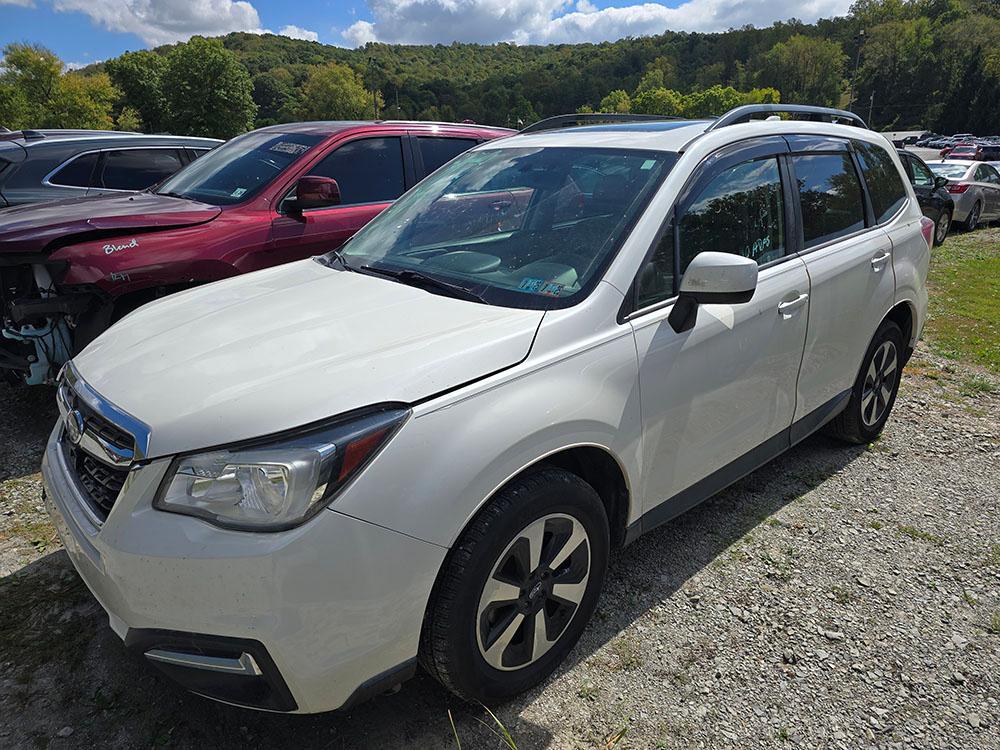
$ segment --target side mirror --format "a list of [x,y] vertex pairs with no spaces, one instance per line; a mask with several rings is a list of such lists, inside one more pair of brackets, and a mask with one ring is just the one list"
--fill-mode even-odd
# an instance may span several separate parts
[[695,326],[698,304],[737,304],[751,301],[756,289],[758,276],[758,266],[755,260],[734,254],[715,252],[702,252],[697,255],[687,267],[681,282],[678,298],[667,320],[675,332],[680,333],[691,329]]
[[945,187],[949,182],[948,178],[941,176],[936,176],[934,179],[934,185],[936,189]]
[[295,190],[296,197],[286,203],[290,211],[300,213],[304,210],[331,206],[340,204],[341,200],[339,185],[333,178],[311,175],[301,177],[297,182]]

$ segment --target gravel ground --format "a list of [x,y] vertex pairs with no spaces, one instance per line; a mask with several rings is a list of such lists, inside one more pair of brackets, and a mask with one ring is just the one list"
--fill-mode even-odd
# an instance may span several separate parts
[[[627,548],[614,559],[597,614],[569,661],[543,686],[494,710],[518,748],[858,747],[995,749],[1000,747],[1000,484],[1000,379],[938,359],[922,347],[907,368],[899,400],[883,438],[868,447],[847,447],[817,435],[713,499]],[[0,690],[0,747],[151,746],[252,746],[457,748],[449,714],[463,748],[503,747],[498,726],[484,708],[461,705],[424,675],[349,713],[305,717],[268,715],[222,706],[184,693],[125,651],[60,549],[40,505],[37,468],[44,437],[55,415],[50,389],[0,391]]]

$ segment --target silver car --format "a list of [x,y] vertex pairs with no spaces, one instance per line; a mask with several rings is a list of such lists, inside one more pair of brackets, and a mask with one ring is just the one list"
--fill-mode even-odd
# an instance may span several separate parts
[[936,175],[946,177],[950,181],[946,187],[955,204],[953,220],[968,231],[974,230],[980,222],[1000,219],[1000,171],[994,166],[985,162],[960,160],[940,160],[926,163]]

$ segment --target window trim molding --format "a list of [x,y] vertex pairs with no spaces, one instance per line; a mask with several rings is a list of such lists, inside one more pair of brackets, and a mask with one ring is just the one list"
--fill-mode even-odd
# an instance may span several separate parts
[[[179,146],[175,145],[142,145],[140,146],[112,146],[103,148],[93,149],[75,154],[58,165],[42,178],[41,184],[47,187],[66,189],[91,190],[101,190],[126,193],[141,192],[142,189],[136,190],[105,188],[93,184],[86,187],[59,184],[50,182],[51,178],[62,169],[81,157],[97,154],[99,159],[91,173],[91,181],[95,176],[95,172],[101,164],[105,153],[113,151],[149,150],[179,150],[188,149],[186,145]],[[181,163],[180,169],[187,165]],[[182,161],[179,154],[178,159]]]

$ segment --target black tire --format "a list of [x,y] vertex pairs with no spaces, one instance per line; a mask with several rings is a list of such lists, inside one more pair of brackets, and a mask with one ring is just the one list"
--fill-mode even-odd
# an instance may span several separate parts
[[968,232],[974,231],[978,225],[981,212],[981,205],[977,200],[963,224],[964,230]]
[[944,243],[949,233],[952,220],[952,213],[943,209],[935,225],[934,236],[934,247],[939,246]]
[[[609,548],[609,524],[604,506],[593,488],[574,474],[552,467],[541,467],[511,481],[469,524],[447,557],[436,582],[423,624],[419,660],[424,668],[454,694],[467,701],[490,703],[504,700],[543,681],[560,664],[579,639],[596,606],[607,567]],[[562,630],[537,660],[505,671],[488,664],[482,644],[483,632],[493,633],[503,628],[497,625],[491,632],[485,624],[491,609],[480,611],[487,583],[496,580],[502,555],[527,540],[519,535],[552,514],[569,516],[587,532],[587,548],[572,555],[577,559],[585,553],[590,566],[582,597],[565,622],[557,625]],[[547,530],[563,519],[544,521],[546,543],[541,546],[543,564],[547,554],[560,543],[558,535]],[[527,631],[499,651],[504,659],[511,647],[534,650],[526,643]],[[523,586],[517,606],[533,607]],[[559,576],[565,576],[565,568],[557,568]],[[534,623],[522,617],[528,628]]]
[[[826,426],[826,433],[853,444],[866,444],[875,440],[882,431],[894,404],[898,390],[904,355],[904,344],[902,331],[896,323],[886,320],[880,325],[867,350],[853,388],[847,407]],[[887,344],[894,350],[895,366],[890,377],[880,377],[872,384],[870,374],[873,365],[879,365],[876,357]],[[888,397],[884,398],[884,407],[879,409],[877,415],[867,410],[872,407],[872,402],[866,399],[866,393],[870,392],[868,385],[877,387],[878,396],[873,396],[877,408],[883,392],[881,385],[887,386],[890,390]]]

